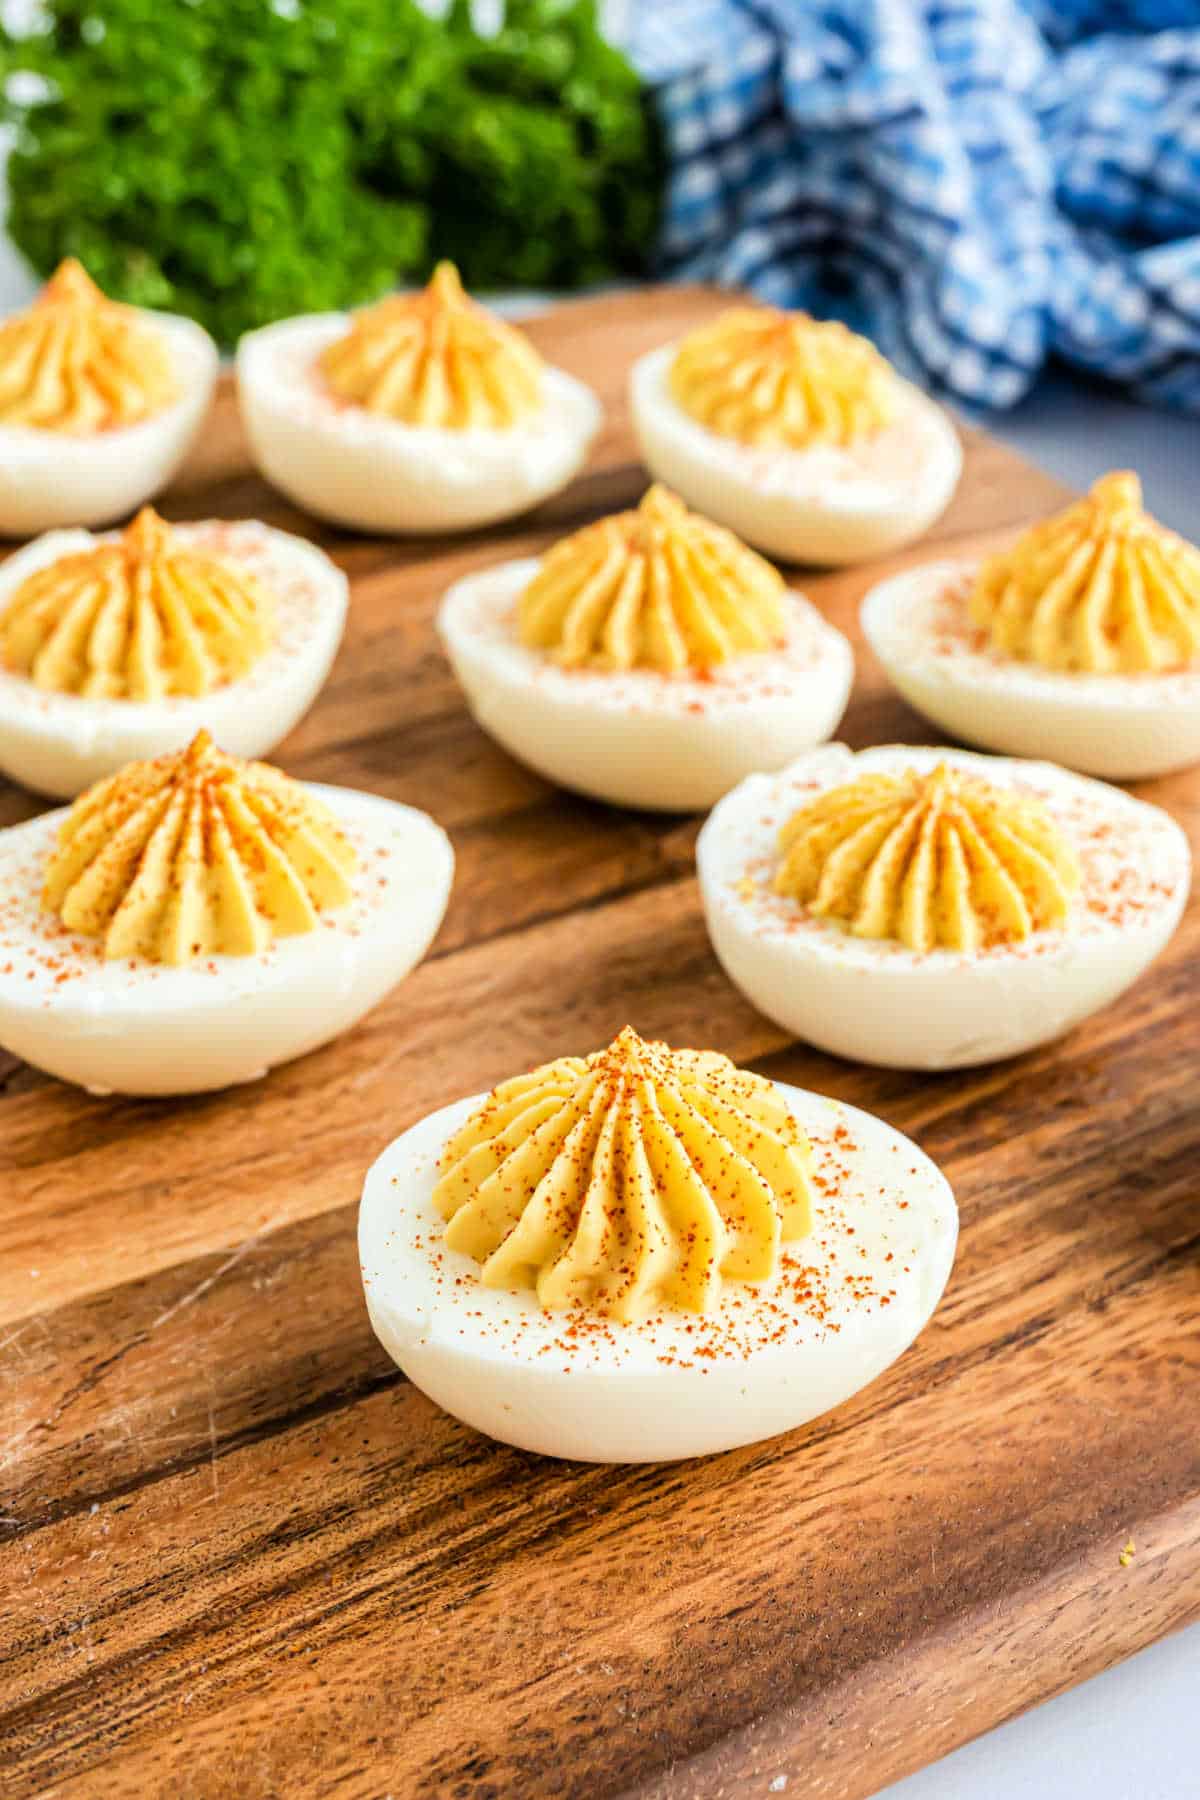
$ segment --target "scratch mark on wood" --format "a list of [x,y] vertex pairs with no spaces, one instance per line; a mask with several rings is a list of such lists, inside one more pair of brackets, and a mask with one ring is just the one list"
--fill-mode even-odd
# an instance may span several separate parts
[[281,1212],[276,1214],[261,1227],[259,1231],[239,1244],[219,1266],[191,1290],[152,1320],[151,1331],[158,1330],[180,1312],[201,1298],[266,1238],[286,1217],[286,1213]]

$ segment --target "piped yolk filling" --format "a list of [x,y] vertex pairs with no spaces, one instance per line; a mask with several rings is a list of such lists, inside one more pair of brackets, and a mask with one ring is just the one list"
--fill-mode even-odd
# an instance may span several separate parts
[[38,568],[20,584],[0,615],[0,663],[46,690],[88,698],[149,701],[176,695],[201,696],[244,675],[267,649],[273,637],[273,599],[260,583],[237,563],[183,544],[151,508],[144,508],[118,542],[102,542]]
[[180,391],[166,339],[130,309],[109,301],[73,258],[61,265],[31,308],[0,325],[0,425],[34,428],[79,437],[136,424],[164,410],[178,399]]
[[396,295],[356,314],[347,332],[323,351],[318,364],[326,384],[341,400],[408,425],[456,430],[512,428],[542,408],[543,363],[526,337],[472,301],[464,292],[454,264],[442,262],[425,289],[414,295]]
[[636,509],[606,518],[564,539],[549,553],[519,599],[518,624],[522,643],[547,652],[562,667],[607,670],[650,669],[673,674],[715,666],[747,653],[769,649],[784,636],[784,584],[778,573],[730,532],[690,512],[665,488],[655,485]]
[[1200,658],[1200,550],[1166,529],[1143,509],[1139,479],[1128,471],[1103,476],[1085,499],[1025,533],[1013,547],[984,563],[967,603],[971,622],[987,631],[995,651],[1052,670],[1088,673],[1139,673],[1177,670]]
[[921,954],[941,948],[967,952],[1022,941],[1034,932],[1063,926],[1081,879],[1075,849],[1034,799],[971,777],[943,764],[929,773],[871,774],[824,792],[794,814],[780,834],[775,890],[818,916],[838,921],[853,935],[867,939],[896,941]]
[[875,435],[894,419],[898,404],[897,382],[890,366],[871,344],[838,321],[823,321],[766,307],[731,309],[683,339],[670,366],[668,380],[672,396],[684,411],[715,433],[749,445],[803,449],[819,444],[847,446]]
[[446,1244],[476,1260],[485,1287],[533,1289],[543,1309],[575,1306],[628,1323],[663,1305],[697,1313],[714,1311],[726,1281],[765,1282],[778,1268],[781,1245],[806,1236],[812,1226],[809,1144],[772,1084],[713,1053],[678,1051],[643,1041],[629,1027],[606,1049],[586,1058],[564,1058],[501,1085],[468,1120],[443,1151],[434,1201],[446,1223]]
[[72,930],[100,940],[104,954],[182,966],[200,955],[255,955],[276,939],[313,930],[321,915],[348,903],[357,856],[330,813],[305,787],[267,765],[225,756],[202,731],[185,751],[130,765],[87,791],[68,811],[46,869],[42,904]]

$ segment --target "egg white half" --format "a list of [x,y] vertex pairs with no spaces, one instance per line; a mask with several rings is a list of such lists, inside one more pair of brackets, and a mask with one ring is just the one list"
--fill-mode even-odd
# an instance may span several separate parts
[[165,487],[185,457],[208,411],[219,364],[218,348],[203,328],[189,318],[138,309],[142,321],[166,338],[181,394],[173,404],[138,423],[81,437],[32,427],[0,426],[0,535],[22,538],[61,527],[102,525],[130,513]]
[[[68,799],[127,764],[185,747],[201,727],[207,728],[226,751],[241,757],[260,757],[276,747],[306,712],[327,678],[345,627],[349,586],[343,573],[315,545],[254,521],[231,523],[214,520],[171,528],[183,543],[214,552],[242,565],[269,588],[275,600],[275,635],[267,650],[242,677],[203,696],[176,696],[154,701],[98,699],[43,690],[22,675],[0,668],[0,771],[34,791]],[[85,530],[49,533],[14,555],[0,569],[0,613],[19,586],[34,570],[100,541]]]
[[812,1141],[818,1186],[811,1236],[784,1249],[781,1270],[763,1286],[728,1282],[716,1312],[703,1316],[666,1309],[634,1325],[541,1309],[532,1291],[485,1289],[472,1259],[443,1245],[444,1225],[431,1200],[443,1146],[483,1097],[467,1099],[438,1111],[392,1142],[367,1174],[359,1217],[359,1250],[368,1312],[379,1340],[413,1383],[451,1415],[497,1439],[545,1455],[599,1463],[661,1461],[715,1453],[791,1430],[846,1400],[887,1368],[918,1335],[939,1301],[953,1264],[958,1214],[950,1187],[936,1166],[908,1139],[868,1113],[778,1082],[777,1088]]
[[915,386],[895,376],[901,400],[899,415],[884,430],[851,447],[817,445],[803,450],[747,445],[715,433],[684,411],[670,391],[668,374],[678,346],[670,345],[640,358],[629,378],[632,421],[648,469],[694,508],[735,531],[747,541],[785,561],[837,565],[865,560],[918,538],[944,510],[957,486],[962,464],[961,442],[949,417]]
[[[709,933],[718,958],[730,978],[763,1013],[802,1039],[845,1058],[906,1069],[949,1069],[1016,1055],[1067,1031],[1128,988],[1164,948],[1178,924],[1190,885],[1190,852],[1185,834],[1164,811],[1110,787],[1045,763],[1022,762],[945,749],[887,746],[856,753],[830,744],[801,758],[779,775],[751,777],[717,806],[699,836],[697,865]],[[896,942],[860,939],[772,891],[779,829],[814,795],[867,773],[931,769],[941,761],[965,769],[992,783],[1017,785],[1041,801],[1074,844],[1082,866],[1082,885],[1065,928],[1035,933],[1024,942],[971,953],[940,949],[921,955]]]
[[590,389],[561,370],[544,370],[544,406],[537,415],[508,429],[415,427],[336,400],[319,381],[315,366],[318,355],[347,329],[345,314],[304,315],[243,336],[237,351],[239,405],[255,459],[262,472],[288,497],[318,516],[346,526],[388,533],[427,533],[472,527],[518,514],[563,488],[582,467],[602,419],[600,404]]
[[777,768],[835,731],[845,709],[854,674],[850,643],[797,591],[785,595],[786,638],[776,650],[744,655],[699,677],[637,669],[619,673],[561,668],[546,653],[523,646],[517,637],[516,598],[540,566],[536,559],[523,559],[484,570],[457,583],[445,595],[438,614],[438,632],[476,719],[506,750],[554,782],[617,805],[676,811],[706,808],[753,769]]
[[1001,655],[969,624],[965,598],[980,565],[963,561],[926,565],[886,580],[871,590],[862,604],[861,620],[867,640],[895,686],[916,709],[958,738],[1013,755],[1049,758],[1084,773],[1115,779],[1145,778],[1200,763],[1200,665],[1181,671],[1138,674],[1100,674],[1054,671]]
[[455,859],[446,834],[424,813],[378,796],[310,783],[310,791],[334,812],[359,854],[352,900],[303,935],[282,938],[258,956],[213,956],[177,968],[144,960],[105,960],[94,942],[68,931],[38,904],[44,870],[64,809],[0,833],[0,1047],[55,1076],[93,1091],[159,1095],[207,1091],[258,1078],[277,1064],[302,1055],[353,1027],[421,959],[440,926],[450,894]]

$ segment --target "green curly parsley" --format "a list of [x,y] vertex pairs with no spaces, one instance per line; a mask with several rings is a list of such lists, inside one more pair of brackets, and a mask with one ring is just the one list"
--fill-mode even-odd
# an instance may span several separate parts
[[17,127],[10,165],[9,233],[41,273],[75,254],[104,289],[117,298],[191,315],[227,345],[246,329],[292,313],[340,309],[424,275],[440,255],[456,259],[468,286],[583,285],[643,267],[656,228],[662,170],[657,136],[634,70],[597,30],[594,0],[510,0],[498,35],[480,36],[464,0],[437,22],[407,0],[47,0],[40,27],[27,36],[0,26],[3,115]]

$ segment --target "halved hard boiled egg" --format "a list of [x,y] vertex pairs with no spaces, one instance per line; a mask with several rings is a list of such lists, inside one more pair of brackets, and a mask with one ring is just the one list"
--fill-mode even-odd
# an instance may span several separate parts
[[169,525],[146,507],[123,533],[52,532],[24,548],[0,568],[0,770],[35,791],[68,798],[129,762],[186,746],[205,725],[236,755],[257,756],[275,747],[306,712],[327,676],[343,633],[349,588],[344,574],[314,545],[254,521]]
[[23,537],[59,527],[104,524],[132,510],[166,485],[186,454],[208,410],[218,366],[217,346],[197,323],[181,317],[132,308],[108,301],[75,259],[63,263],[30,309],[0,324],[0,534]]
[[894,684],[913,706],[958,738],[1024,756],[1046,756],[1082,772],[1118,779],[1149,777],[1200,762],[1200,552],[1144,512],[1137,475],[1122,471],[1101,478],[1086,498],[1024,534],[1011,549],[980,563],[939,563],[910,570],[876,586],[862,604],[863,631]]
[[1061,1035],[1124,991],[1162,951],[1177,926],[1190,885],[1190,852],[1183,831],[1163,810],[1054,766],[948,750],[889,746],[856,753],[832,744],[801,758],[778,775],[751,777],[716,807],[700,836],[696,858],[708,927],[717,956],[732,980],[762,1012],[805,1040],[841,1056],[898,1068],[946,1069],[1014,1055]]
[[870,343],[840,324],[768,307],[735,307],[676,343],[641,357],[632,370],[630,392],[633,423],[647,467],[687,501],[759,548],[786,561],[845,565],[869,558],[919,537],[945,508],[958,482],[963,457],[957,431],[943,411],[891,368]]
[[755,553],[656,485],[636,509],[603,519],[560,542],[544,559],[508,562],[467,578],[448,590],[437,617],[442,642],[477,719],[508,751],[555,782],[617,804],[671,810],[706,808],[751,770],[776,767],[833,733],[845,709],[854,670],[848,641]]
[[725,1056],[646,1043],[628,1028],[606,1049],[586,1058],[564,1057],[433,1114],[392,1142],[367,1175],[360,1212],[359,1247],[368,1312],[379,1340],[413,1383],[452,1415],[495,1438],[541,1454],[595,1462],[659,1461],[714,1453],[790,1430],[848,1399],[894,1361],[928,1322],[949,1277],[957,1239],[957,1210],[947,1181],[918,1147],[879,1120],[853,1108],[737,1068]]
[[522,512],[564,487],[582,467],[601,420],[600,404],[589,388],[563,371],[547,366],[524,335],[466,297],[453,264],[442,263],[424,291],[392,297],[359,313],[301,316],[244,336],[237,352],[239,402],[254,456],[263,473],[290,498],[322,518],[373,532],[428,533],[477,526]]
[[202,731],[185,751],[127,767],[66,808],[0,833],[0,1046],[43,1070],[94,1091],[157,1095],[206,1091],[255,1078],[349,1029],[422,957],[442,921],[451,886],[454,858],[446,835],[425,814],[370,794],[291,780],[275,768],[225,755]]

